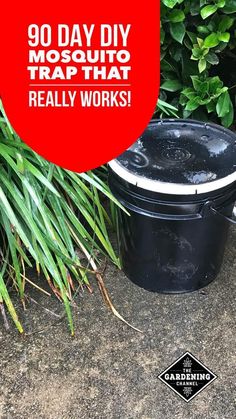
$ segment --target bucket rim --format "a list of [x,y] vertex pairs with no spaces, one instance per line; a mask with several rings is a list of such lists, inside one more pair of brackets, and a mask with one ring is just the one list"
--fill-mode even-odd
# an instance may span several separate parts
[[153,192],[166,194],[173,195],[192,195],[209,193],[214,191],[219,190],[236,182],[236,172],[224,178],[218,180],[197,185],[187,185],[175,183],[162,182],[157,180],[152,180],[136,175],[132,174],[118,163],[116,160],[113,160],[108,163],[112,171],[122,179],[138,188],[146,190]]
[[[132,173],[119,163],[118,159],[114,159],[107,163],[111,170],[119,177],[125,181],[139,188],[153,192],[171,195],[192,195],[205,194],[222,189],[236,182],[236,171],[225,177],[217,180],[199,184],[188,184],[188,185],[177,183],[163,182],[159,180],[148,179],[148,178]],[[219,125],[212,123],[207,123],[190,119],[176,119],[170,118],[168,119],[152,119],[148,125],[150,125],[162,122],[164,124],[172,123],[174,122],[182,124],[184,123],[189,124],[193,123],[201,125],[205,125],[221,131],[230,133],[236,139],[235,133]]]

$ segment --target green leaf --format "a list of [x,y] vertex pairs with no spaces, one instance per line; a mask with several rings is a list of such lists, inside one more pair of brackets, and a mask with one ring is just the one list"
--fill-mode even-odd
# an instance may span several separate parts
[[230,29],[232,26],[234,22],[234,19],[228,16],[224,16],[221,20],[219,24],[219,30],[220,32],[224,32]]
[[186,103],[188,102],[188,98],[185,96],[181,94],[179,100],[179,104],[184,107],[185,107]]
[[202,99],[200,104],[202,105],[206,105],[210,103],[212,100],[212,98],[208,97],[206,98],[204,98]]
[[183,22],[179,22],[181,23],[170,23],[170,32],[173,38],[174,39],[178,42],[182,44],[185,34],[185,26]]
[[209,53],[209,48],[203,48],[202,51],[203,58],[204,57]]
[[231,127],[232,123],[233,125],[234,119],[234,108],[232,102],[233,101],[230,101],[229,106],[229,110],[228,112],[221,120],[222,125],[226,127],[227,128]]
[[219,8],[223,8],[225,6],[226,2],[226,0],[218,0],[217,3],[217,7]]
[[169,20],[174,23],[182,22],[185,18],[185,15],[183,11],[181,10],[179,10],[175,9],[171,11],[168,16]]
[[186,119],[190,117],[192,113],[191,111],[186,111],[184,108],[183,113],[183,118]]
[[205,59],[203,58],[201,59],[200,60],[198,65],[199,71],[200,73],[204,72],[206,69],[207,63]]
[[212,95],[216,93],[217,89],[221,89],[223,87],[223,83],[218,76],[214,76],[216,77],[211,77],[209,80],[209,93]]
[[184,89],[181,93],[189,99],[193,99],[196,95],[196,92],[191,88],[188,88]]
[[197,37],[197,42],[200,48],[202,49],[204,45],[204,40],[201,38]]
[[172,63],[165,59],[163,59],[161,63],[161,69],[163,73],[163,71],[166,72],[175,72],[177,71],[175,66]]
[[44,176],[42,174],[34,165],[27,160],[25,158],[24,165],[25,169],[29,170],[36,178],[40,180],[40,182],[44,185],[51,191],[56,195],[59,197],[60,195],[58,192],[49,180]]
[[165,30],[164,32],[163,28],[161,28],[161,33],[160,31],[161,37],[161,44],[163,44],[165,40]]
[[217,33],[213,33],[211,34],[205,38],[204,43],[204,47],[209,48],[213,48],[219,44],[218,34]]
[[217,5],[208,5],[204,7],[201,11],[201,15],[204,20],[206,19],[217,11],[218,8]]
[[162,0],[163,4],[169,8],[173,8],[178,2],[178,0]]
[[210,31],[208,27],[206,26],[201,26],[201,25],[197,27],[197,31],[201,34],[209,34]]
[[213,65],[217,65],[219,64],[219,60],[218,56],[214,53],[213,52],[209,52],[205,57],[206,61],[211,64]]
[[174,116],[176,118],[178,117],[177,113],[178,109],[164,101],[160,99],[158,99],[157,107],[156,110],[163,113],[168,116]]
[[175,92],[182,89],[182,85],[180,81],[176,79],[177,80],[168,80],[163,82],[161,86],[161,89],[166,90],[171,92]]
[[202,94],[206,94],[208,92],[209,86],[209,82],[208,82],[205,80],[203,81],[199,79],[199,76],[191,76],[192,81],[193,85],[194,88],[196,92]]
[[194,47],[192,50],[192,57],[198,59],[200,59],[202,56],[202,49],[201,49],[198,47]]
[[2,275],[1,271],[0,274],[0,295],[5,303],[12,318],[17,328],[20,333],[23,333],[23,329],[21,324],[18,318],[17,314],[13,305],[5,284]]
[[219,41],[228,43],[230,39],[230,33],[226,32],[224,33],[219,33],[218,36]]
[[228,91],[224,93],[219,97],[219,98],[217,102],[216,108],[217,114],[220,118],[224,117],[228,114],[230,109],[230,105],[231,99],[229,94]]
[[190,100],[189,101],[186,106],[185,109],[187,111],[191,111],[191,112],[195,110],[199,107],[201,102],[201,98],[198,96],[196,96],[196,97]]
[[197,34],[189,31],[186,31],[186,32],[192,43],[192,44],[196,44],[197,42]]
[[227,0],[226,3],[226,4],[222,11],[227,14],[229,14],[236,13],[236,0]]
[[206,106],[208,113],[216,112],[215,111],[216,106],[214,101],[213,100],[209,102]]
[[187,1],[185,0],[185,3],[187,7],[189,10],[191,16],[198,16],[199,14],[199,0],[195,0]]
[[176,45],[175,41],[169,50],[169,52],[174,61],[179,62],[181,60],[183,52],[182,47],[181,45]]

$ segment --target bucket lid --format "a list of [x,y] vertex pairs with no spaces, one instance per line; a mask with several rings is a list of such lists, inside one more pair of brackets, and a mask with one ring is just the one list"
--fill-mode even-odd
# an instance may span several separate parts
[[176,195],[189,195],[206,193],[220,189],[236,181],[236,135],[229,130],[214,124],[204,123],[197,121],[168,119],[170,120],[152,120],[143,134],[130,148],[116,159],[109,163],[110,168],[120,177],[129,183],[150,191]]

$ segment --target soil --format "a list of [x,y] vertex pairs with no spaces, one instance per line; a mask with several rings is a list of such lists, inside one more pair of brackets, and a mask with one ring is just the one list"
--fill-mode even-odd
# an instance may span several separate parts
[[[235,323],[236,311],[236,230],[232,228],[222,271],[217,280],[204,289],[190,294],[178,295],[160,295],[143,290],[133,284],[113,266],[108,267],[105,277],[106,286],[118,311],[131,323],[141,329],[143,333],[136,332],[114,317],[103,303],[99,290],[93,280],[94,293],[83,292],[78,296],[73,310],[76,329],[75,338],[70,337],[65,317],[61,320],[55,316],[63,314],[63,308],[54,297],[48,297],[30,288],[27,292],[33,300],[29,302],[25,313],[15,298],[19,315],[24,325],[26,336],[20,336],[11,324],[10,333],[4,330],[2,318],[0,318],[0,347],[1,357],[0,388],[0,419],[85,419],[90,418],[113,419],[163,419],[167,418],[186,419],[234,419],[236,415],[236,386],[235,382],[236,366],[236,327]],[[188,404],[160,381],[158,375],[188,350],[217,375],[217,379]],[[33,272],[30,278],[36,282],[36,278]]]

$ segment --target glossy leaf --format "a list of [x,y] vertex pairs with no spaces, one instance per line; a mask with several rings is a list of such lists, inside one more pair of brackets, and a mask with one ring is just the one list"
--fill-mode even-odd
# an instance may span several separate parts
[[207,19],[210,16],[214,14],[217,10],[218,9],[217,5],[208,5],[204,7],[201,11],[201,15],[203,19]]
[[206,37],[206,39],[204,41],[204,46],[208,48],[212,48],[216,47],[219,43],[220,42],[218,36],[218,34],[217,33],[213,33]]
[[170,32],[173,38],[174,39],[178,42],[182,44],[183,40],[185,36],[185,26],[183,22],[179,22],[181,23],[171,23],[170,26]]
[[182,86],[182,84],[178,81],[180,80],[167,80],[166,82],[165,80],[163,84],[162,82],[161,89],[162,89],[172,92],[177,92],[175,91],[181,90]]
[[184,21],[185,17],[184,11],[175,9],[171,11],[168,17],[171,22],[176,23]]
[[216,108],[218,116],[221,118],[226,116],[229,112],[230,110],[230,106],[231,100],[228,91],[224,93],[219,97]]

